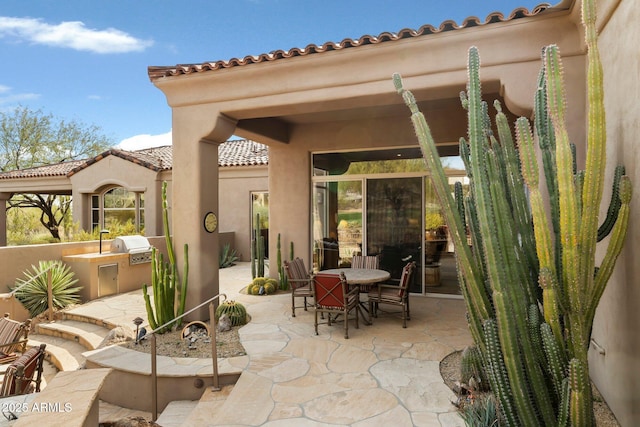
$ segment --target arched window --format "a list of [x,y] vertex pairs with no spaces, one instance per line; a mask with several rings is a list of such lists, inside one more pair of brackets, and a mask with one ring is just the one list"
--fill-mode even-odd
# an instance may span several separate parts
[[143,234],[144,228],[144,193],[132,192],[123,187],[113,187],[101,193],[92,195],[91,198],[91,207],[92,229],[101,228],[114,228],[118,225],[124,225],[128,223],[134,224],[137,232]]

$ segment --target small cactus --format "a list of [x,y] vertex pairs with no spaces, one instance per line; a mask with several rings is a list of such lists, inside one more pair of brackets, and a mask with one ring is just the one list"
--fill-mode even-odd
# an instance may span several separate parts
[[482,354],[476,346],[469,346],[464,349],[461,356],[460,367],[460,376],[461,382],[470,386],[472,382],[475,382],[475,391],[486,391],[490,388],[486,372],[482,358]]
[[251,295],[266,295],[273,294],[277,290],[278,286],[278,282],[276,279],[261,277],[256,277],[247,287],[247,293]]
[[247,314],[246,309],[243,304],[240,303],[233,300],[229,300],[220,304],[217,308],[215,312],[215,318],[217,322],[223,314],[227,314],[227,315],[231,321],[232,326],[239,326],[243,325],[247,323]]

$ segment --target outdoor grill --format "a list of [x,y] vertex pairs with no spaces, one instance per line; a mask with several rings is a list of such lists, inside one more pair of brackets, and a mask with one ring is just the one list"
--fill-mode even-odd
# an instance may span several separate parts
[[124,236],[113,238],[111,245],[111,253],[128,253],[129,257],[130,265],[149,263],[151,262],[152,249],[148,239],[145,236],[133,235],[131,236]]

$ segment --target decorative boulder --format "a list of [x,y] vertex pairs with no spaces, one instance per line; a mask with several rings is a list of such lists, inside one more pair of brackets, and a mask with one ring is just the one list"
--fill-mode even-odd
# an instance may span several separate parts
[[225,332],[231,330],[232,326],[232,322],[228,314],[227,315],[226,313],[221,315],[218,321],[218,331],[221,332]]
[[111,329],[97,348],[103,348],[115,344],[119,344],[124,342],[129,341],[135,340],[135,332],[130,328],[126,326],[121,325]]

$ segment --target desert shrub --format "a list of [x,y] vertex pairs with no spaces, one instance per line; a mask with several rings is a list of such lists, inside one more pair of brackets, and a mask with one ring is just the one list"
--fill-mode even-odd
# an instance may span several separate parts
[[60,261],[40,261],[38,266],[31,265],[32,271],[28,270],[24,272],[25,278],[16,280],[15,290],[15,296],[24,306],[29,311],[30,316],[34,317],[44,312],[49,308],[48,304],[47,285],[47,273],[41,274],[51,266],[52,283],[53,305],[54,309],[60,309],[80,301],[80,297],[78,293],[81,288],[74,286],[78,281],[69,267]]
[[236,249],[231,249],[230,244],[226,243],[224,246],[222,251],[219,256],[219,268],[224,268],[229,267],[235,265],[235,263],[239,258]]

